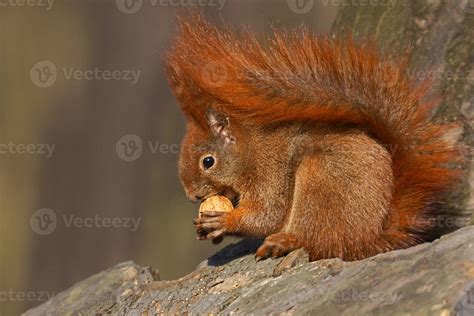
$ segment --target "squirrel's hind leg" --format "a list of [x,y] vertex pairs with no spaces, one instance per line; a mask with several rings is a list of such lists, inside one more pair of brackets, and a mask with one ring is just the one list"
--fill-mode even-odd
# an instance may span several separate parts
[[[282,236],[287,236],[284,242],[280,240],[280,245],[287,246],[286,252],[293,246],[304,247],[308,252],[311,260],[338,257],[347,260],[360,259],[381,252],[381,237],[383,224],[390,211],[393,181],[390,156],[386,149],[364,134],[356,134],[347,136],[337,136],[337,142],[330,143],[330,150],[304,157],[296,170],[292,207],[281,231]],[[271,235],[267,239],[274,239]]]

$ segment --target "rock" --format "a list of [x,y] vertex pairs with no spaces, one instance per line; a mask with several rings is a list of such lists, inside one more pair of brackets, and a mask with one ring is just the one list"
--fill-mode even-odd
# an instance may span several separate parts
[[88,315],[105,313],[135,315],[163,313],[226,314],[248,314],[287,313],[329,315],[452,315],[474,315],[474,227],[466,227],[433,242],[402,250],[394,251],[356,262],[344,262],[338,259],[331,259],[308,262],[304,251],[299,250],[282,259],[255,262],[253,253],[261,241],[245,240],[227,247],[198,266],[196,270],[181,279],[170,281],[151,281],[158,274],[149,268],[142,268],[131,262],[125,262],[80,282],[41,305],[28,311],[24,315],[52,315],[75,314]]
[[309,257],[307,253],[302,249],[297,249],[289,254],[284,258],[282,260],[273,271],[273,275],[274,277],[279,276],[284,272],[290,269],[303,264],[307,262],[309,262]]

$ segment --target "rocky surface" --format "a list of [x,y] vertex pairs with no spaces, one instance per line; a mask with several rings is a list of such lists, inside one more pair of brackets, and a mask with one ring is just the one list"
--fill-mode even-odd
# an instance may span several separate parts
[[157,281],[159,275],[150,268],[142,268],[131,262],[125,262],[80,282],[41,305],[25,313],[25,315],[57,315],[72,314],[89,315],[103,313],[134,315],[165,313],[265,314],[273,313],[337,315],[474,315],[474,227],[466,227],[433,242],[406,249],[382,254],[358,262],[344,262],[338,259],[333,259],[309,262],[304,251],[298,250],[281,259],[256,262],[253,252],[260,242],[245,240],[227,247],[198,266],[195,271],[180,279],[172,281]]

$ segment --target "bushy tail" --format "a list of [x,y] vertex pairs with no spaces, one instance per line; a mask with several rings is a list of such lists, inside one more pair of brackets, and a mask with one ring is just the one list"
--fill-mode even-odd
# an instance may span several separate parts
[[210,25],[199,14],[189,18],[180,20],[178,35],[167,57],[167,68],[171,84],[186,114],[198,121],[204,119],[205,108],[216,106],[231,116],[239,116],[249,124],[263,125],[280,121],[305,120],[354,123],[366,126],[379,141],[393,149],[392,156],[395,181],[393,199],[393,212],[387,222],[386,232],[380,246],[394,248],[406,247],[419,242],[422,235],[429,229],[431,215],[429,207],[442,196],[441,192],[448,191],[460,176],[460,171],[449,165],[462,159],[457,143],[447,137],[456,127],[452,125],[438,125],[429,121],[435,102],[425,102],[424,98],[429,85],[425,84],[415,87],[407,73],[407,58],[396,62],[384,61],[372,43],[358,45],[351,39],[340,40],[313,36],[303,27],[290,32],[274,32],[273,36],[260,43],[251,32],[246,31],[239,34]]

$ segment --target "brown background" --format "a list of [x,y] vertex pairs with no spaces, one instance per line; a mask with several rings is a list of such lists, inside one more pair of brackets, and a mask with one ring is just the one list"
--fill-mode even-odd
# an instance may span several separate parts
[[[21,0],[12,0],[0,9],[0,144],[47,144],[55,146],[52,157],[47,158],[42,154],[5,152],[0,155],[0,315],[16,314],[42,302],[41,295],[57,292],[94,273],[123,261],[132,260],[141,265],[157,267],[163,279],[176,278],[189,272],[201,261],[219,248],[208,243],[195,240],[192,220],[198,208],[185,199],[176,173],[177,147],[184,131],[184,122],[168,86],[163,70],[162,56],[173,32],[176,14],[187,4],[198,3],[194,0],[156,1],[144,0],[141,9],[132,15],[121,12],[113,0],[77,1],[54,1],[52,8],[12,5],[21,4]],[[315,0],[311,9],[306,14],[299,14],[290,9],[293,0],[226,0],[221,10],[217,0],[201,0],[203,10],[211,20],[239,27],[246,24],[261,33],[268,32],[273,25],[292,26],[304,23],[317,32],[327,33],[337,12],[339,1]],[[63,71],[71,68],[85,70],[133,70],[142,72],[136,85],[124,80],[89,80],[67,79]],[[63,217],[72,215],[81,218],[101,217],[141,219],[137,232],[125,227],[66,227]],[[124,161],[116,150],[116,144],[123,135],[137,134],[143,142],[143,153],[139,159],[129,162]],[[47,235],[37,234],[29,223],[36,211],[44,208],[52,209],[57,219],[56,229]],[[57,67],[57,79],[50,87],[42,88],[34,84],[35,64],[45,60],[52,62]],[[172,153],[165,149],[152,154],[149,143],[170,146]],[[34,292],[36,297],[27,299],[20,295]],[[311,0],[299,0],[301,5],[311,5]]]

